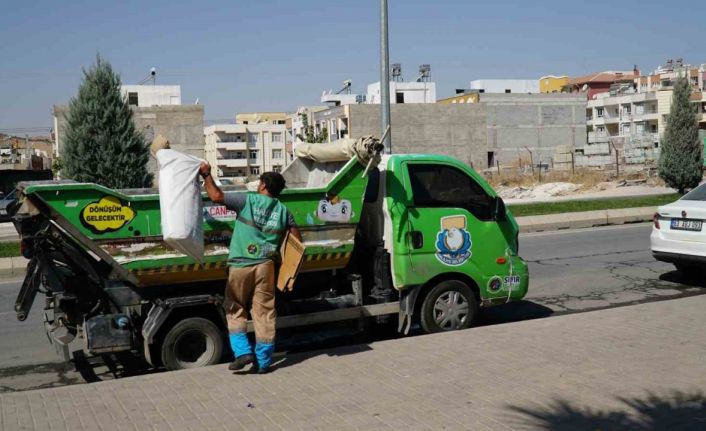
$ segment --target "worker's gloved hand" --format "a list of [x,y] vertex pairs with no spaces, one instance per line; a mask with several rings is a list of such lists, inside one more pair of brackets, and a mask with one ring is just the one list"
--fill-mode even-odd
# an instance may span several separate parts
[[207,162],[202,162],[199,168],[199,174],[203,177],[205,178],[209,176],[211,172],[211,167],[209,163]]

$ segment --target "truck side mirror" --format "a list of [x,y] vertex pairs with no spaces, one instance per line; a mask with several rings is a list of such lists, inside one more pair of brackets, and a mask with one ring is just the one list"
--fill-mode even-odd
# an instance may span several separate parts
[[502,198],[498,196],[495,198],[494,219],[497,221],[507,221],[507,214],[506,207]]

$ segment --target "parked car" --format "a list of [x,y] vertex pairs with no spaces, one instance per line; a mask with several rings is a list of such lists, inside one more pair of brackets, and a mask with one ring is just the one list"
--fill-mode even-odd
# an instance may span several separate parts
[[659,207],[653,218],[653,228],[651,236],[651,249],[654,257],[658,260],[674,264],[678,270],[687,276],[697,276],[703,273],[703,269],[706,265],[706,231],[703,226],[706,219],[706,182],[694,189],[675,202]]
[[5,222],[10,220],[9,216],[7,213],[7,208],[10,203],[16,199],[16,194],[15,190],[14,190],[5,196],[0,195],[0,222]]

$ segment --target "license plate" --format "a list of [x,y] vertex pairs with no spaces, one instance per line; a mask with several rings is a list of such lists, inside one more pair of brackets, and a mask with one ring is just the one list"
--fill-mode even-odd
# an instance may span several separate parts
[[702,231],[702,220],[674,219],[671,219],[671,229],[675,230],[696,231]]

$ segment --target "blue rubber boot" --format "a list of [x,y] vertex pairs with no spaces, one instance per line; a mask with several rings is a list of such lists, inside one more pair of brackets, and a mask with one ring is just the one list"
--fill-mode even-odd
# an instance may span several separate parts
[[235,371],[244,368],[245,366],[254,362],[254,357],[251,345],[245,332],[236,332],[229,335],[230,344],[235,357],[235,359],[229,366],[229,370]]
[[274,343],[256,343],[255,349],[255,353],[257,360],[257,365],[258,367],[257,372],[262,374],[267,373],[272,362],[272,357],[274,350]]

